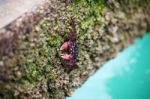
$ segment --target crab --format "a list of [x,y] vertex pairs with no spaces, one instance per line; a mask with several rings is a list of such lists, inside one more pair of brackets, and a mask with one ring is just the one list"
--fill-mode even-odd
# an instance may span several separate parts
[[64,40],[63,44],[61,45],[60,50],[64,53],[61,54],[61,58],[65,60],[66,60],[66,64],[65,65],[70,68],[73,68],[77,66],[76,64],[77,60],[78,52],[78,48],[76,39],[77,37],[77,31],[76,33],[74,22],[72,21],[70,32],[70,34],[71,34],[69,38]]

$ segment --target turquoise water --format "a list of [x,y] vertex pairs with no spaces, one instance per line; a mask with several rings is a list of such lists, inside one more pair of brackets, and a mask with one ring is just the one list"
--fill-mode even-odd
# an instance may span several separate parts
[[118,54],[116,58],[108,62],[91,77],[86,82],[82,87],[77,89],[74,93],[72,97],[66,98],[69,99],[150,99],[150,34],[146,34],[143,38],[138,38],[135,43],[127,48],[122,52]]

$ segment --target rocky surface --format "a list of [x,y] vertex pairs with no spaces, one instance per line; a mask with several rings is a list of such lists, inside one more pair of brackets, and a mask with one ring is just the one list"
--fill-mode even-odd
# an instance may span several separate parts
[[11,22],[13,21],[24,13],[28,11],[29,11],[34,8],[34,6],[40,5],[42,2],[42,0],[0,0],[0,24],[1,22],[0,27],[1,28],[7,25]]
[[[149,16],[150,16],[149,5],[150,4],[149,0],[143,0],[143,3],[139,0],[125,0],[127,1],[116,0],[98,1],[94,0],[90,2],[87,0],[80,1],[76,0],[73,2],[70,0],[68,2],[52,0],[49,0],[42,4],[44,5],[39,6],[35,9],[24,14],[20,17],[7,26],[0,30],[0,67],[1,65],[0,74],[0,96],[3,98],[23,98],[52,99],[65,99],[66,96],[70,96],[74,90],[76,88],[82,85],[87,79],[89,77],[94,74],[97,69],[101,67],[103,63],[114,57],[117,53],[130,44],[134,43],[134,39],[138,36],[142,36],[145,32],[149,30],[150,25],[150,21]],[[60,56],[60,46],[63,42],[66,37],[71,36],[71,33],[69,33],[70,22],[73,17],[76,25],[76,31],[78,32],[78,36],[77,41],[79,48],[78,63],[77,61],[78,68],[71,71],[69,71],[63,66],[64,60]]]

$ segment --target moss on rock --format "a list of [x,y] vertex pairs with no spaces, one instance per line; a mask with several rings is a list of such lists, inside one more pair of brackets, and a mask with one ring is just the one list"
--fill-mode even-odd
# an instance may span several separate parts
[[[45,14],[41,21],[35,27],[32,31],[24,33],[17,35],[15,40],[13,40],[15,48],[11,51],[15,54],[13,55],[9,54],[9,61],[6,56],[5,59],[10,64],[4,68],[9,71],[9,66],[12,66],[10,72],[6,76],[10,76],[8,80],[5,81],[4,78],[0,83],[0,85],[2,97],[9,98],[19,98],[24,99],[28,98],[47,99],[65,99],[66,96],[70,96],[74,90],[76,88],[82,85],[87,79],[91,75],[106,61],[112,58],[122,49],[134,41],[135,37],[143,34],[146,29],[148,29],[148,25],[147,22],[150,22],[145,16],[141,17],[136,16],[136,14],[144,14],[136,10],[131,14],[127,14],[126,11],[119,10],[122,3],[115,1],[107,0],[110,2],[105,2],[105,0],[75,0],[71,3],[65,3],[59,2],[60,6],[56,5],[52,5],[54,10],[56,6],[57,10]],[[78,68],[71,70],[73,71],[68,72],[67,68],[63,65],[64,60],[60,56],[60,51],[59,49],[65,38],[71,36],[69,29],[70,25],[69,25],[72,18],[74,19],[76,25],[77,35],[77,41],[79,48],[78,63],[77,61]],[[144,8],[138,6],[141,11]],[[148,20],[145,23],[144,18]],[[110,8],[113,6],[115,8]],[[3,61],[0,63],[3,64]]]

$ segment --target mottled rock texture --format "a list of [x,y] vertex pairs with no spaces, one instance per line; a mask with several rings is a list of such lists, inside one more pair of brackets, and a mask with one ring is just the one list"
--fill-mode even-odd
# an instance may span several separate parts
[[[83,0],[66,1],[52,0],[47,0],[43,5],[39,5],[37,8],[27,12],[5,27],[0,30],[0,93],[0,97],[4,99],[33,99],[65,99],[66,96],[70,96],[74,90],[76,88],[82,85],[87,79],[89,77],[108,60],[116,56],[117,53],[130,44],[134,43],[134,39],[139,36],[141,36],[150,29],[150,5],[150,1],[148,0]],[[70,71],[64,66],[65,61],[60,57],[60,51],[59,49],[65,38],[66,38],[72,35],[69,31],[70,25],[69,25],[72,18],[74,19],[76,25],[77,37],[77,41],[79,48],[78,63],[77,61],[78,68],[74,69]]]

